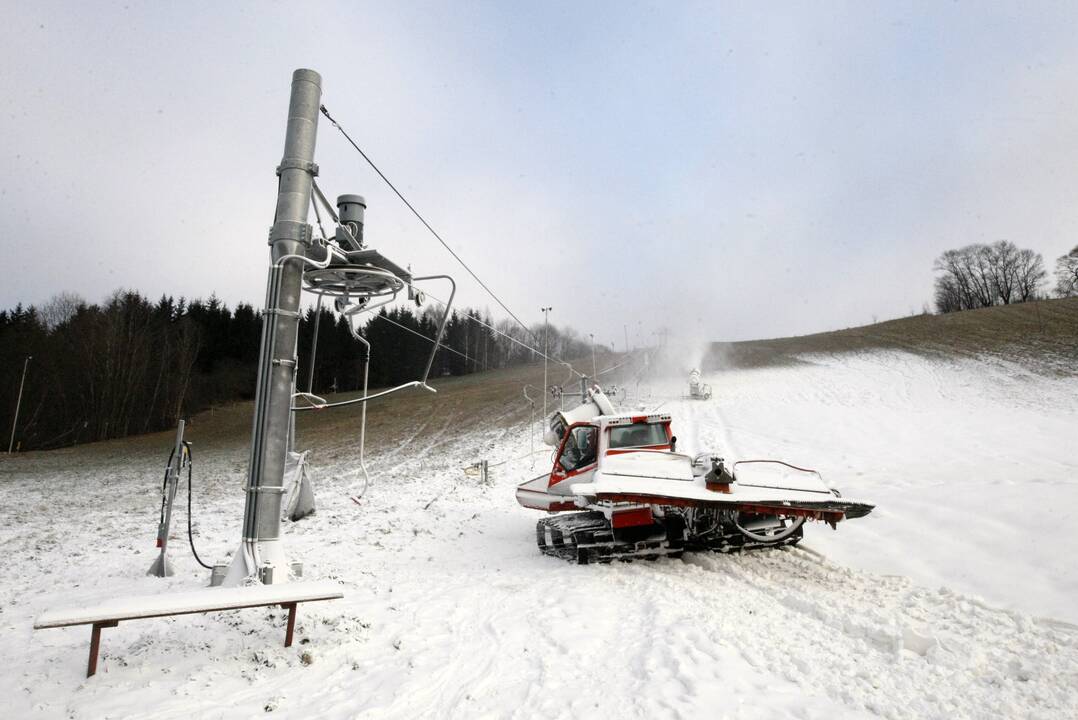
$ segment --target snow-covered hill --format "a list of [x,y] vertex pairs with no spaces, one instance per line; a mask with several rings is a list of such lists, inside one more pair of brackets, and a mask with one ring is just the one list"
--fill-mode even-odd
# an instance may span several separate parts
[[[119,445],[13,458],[0,463],[0,541],[5,549],[4,581],[0,584],[0,639],[13,661],[0,676],[0,687],[15,717],[372,717],[565,717],[897,718],[1070,717],[1078,715],[1078,632],[1069,599],[1076,591],[1078,462],[1071,446],[1078,426],[1078,380],[1034,376],[1015,366],[969,360],[943,362],[901,353],[805,356],[798,365],[719,373],[709,378],[716,395],[709,403],[682,402],[678,384],[654,385],[651,403],[675,414],[675,431],[687,449],[717,448],[731,457],[778,457],[817,468],[846,494],[877,502],[873,515],[832,529],[813,524],[799,549],[603,566],[573,566],[538,554],[533,537],[537,514],[514,504],[513,484],[547,468],[549,452],[533,453],[525,424],[484,421],[447,393],[393,445],[371,454],[375,481],[357,506],[348,496],[359,488],[352,436],[301,432],[302,444],[312,446],[319,513],[286,528],[288,547],[310,576],[340,580],[346,600],[301,607],[297,645],[280,648],[282,612],[260,610],[131,622],[105,631],[99,675],[83,679],[87,628],[31,632],[31,620],[46,607],[197,586],[208,580],[184,546],[182,511],[174,528],[178,575],[164,582],[143,575],[151,560],[160,467],[169,446]],[[196,531],[201,553],[219,557],[238,543],[246,446],[205,438],[196,457]],[[463,468],[482,457],[492,462],[492,481],[484,485]]]

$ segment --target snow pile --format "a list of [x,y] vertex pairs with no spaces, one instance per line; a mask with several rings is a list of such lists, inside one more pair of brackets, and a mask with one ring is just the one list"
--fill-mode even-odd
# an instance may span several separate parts
[[[30,631],[31,619],[48,607],[134,594],[195,588],[209,579],[184,548],[182,510],[174,523],[176,577],[161,580],[142,575],[153,544],[161,447],[132,452],[114,444],[0,462],[0,538],[8,561],[0,594],[0,643],[21,662],[5,670],[0,685],[13,717],[382,717],[572,717],[891,718],[1072,717],[1078,708],[1078,631],[1034,615],[1072,617],[1063,599],[1074,590],[1075,524],[1064,517],[1076,499],[1074,463],[1063,448],[1075,429],[1075,384],[1030,377],[1004,365],[978,372],[897,353],[818,359],[799,367],[725,373],[708,378],[717,392],[710,403],[667,401],[682,443],[722,449],[731,457],[772,456],[815,467],[849,495],[880,503],[876,514],[832,530],[810,525],[804,549],[580,567],[539,555],[533,533],[538,514],[515,505],[514,484],[549,468],[549,448],[530,456],[524,429],[480,427],[454,402],[441,403],[407,444],[369,457],[374,481],[358,505],[350,499],[359,477],[353,437],[313,440],[311,462],[318,481],[318,513],[284,527],[290,555],[305,562],[305,577],[342,583],[346,599],[301,606],[294,648],[280,647],[285,611],[264,609],[129,622],[104,632],[98,676],[83,679],[88,628]],[[238,544],[246,447],[200,447],[195,500],[199,551],[215,559]],[[481,457],[493,465],[487,485],[464,470]]]

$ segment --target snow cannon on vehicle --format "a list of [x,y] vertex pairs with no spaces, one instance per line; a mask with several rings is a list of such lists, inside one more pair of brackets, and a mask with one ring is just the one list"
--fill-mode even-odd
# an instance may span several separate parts
[[[729,464],[717,454],[703,453],[692,457],[677,452],[669,414],[593,414],[586,420],[573,419],[562,434],[551,471],[518,486],[515,497],[523,507],[563,514],[538,520],[536,541],[542,553],[583,564],[679,555],[686,550],[728,551],[795,544],[802,539],[805,520],[819,520],[835,527],[839,521],[866,516],[875,506],[841,497],[839,492],[828,487],[817,472],[774,460],[743,460]],[[590,412],[597,402],[572,410]],[[573,413],[557,413],[566,421]]]
[[712,394],[711,385],[702,382],[700,370],[693,368],[690,373],[688,381],[689,391],[688,395],[682,397],[684,399],[703,400],[707,400],[711,398]]
[[595,384],[588,388],[582,382],[582,403],[575,408],[567,411],[563,410],[556,411],[547,418],[543,439],[546,444],[555,447],[559,445],[568,428],[577,423],[585,422],[604,415],[609,415],[615,412],[614,406],[599,385]]

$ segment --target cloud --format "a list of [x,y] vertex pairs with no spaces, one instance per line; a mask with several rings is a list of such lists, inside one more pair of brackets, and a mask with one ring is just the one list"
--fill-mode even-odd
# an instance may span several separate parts
[[[313,67],[324,75],[326,103],[399,187],[513,310],[531,322],[543,305],[554,305],[553,320],[620,344],[624,325],[646,336],[663,324],[691,338],[736,339],[817,331],[906,314],[931,297],[931,260],[947,247],[1003,236],[1053,258],[1074,244],[1075,133],[1073,80],[1078,62],[1070,45],[1077,12],[1067,5],[978,7],[837,5],[817,7],[591,5],[355,7],[351,4],[176,7],[132,4],[132,9],[33,4],[13,8],[0,88],[14,102],[0,120],[0,155],[5,161],[0,199],[0,247],[8,271],[0,305],[41,301],[63,289],[97,299],[121,284],[144,291],[260,302],[290,73],[295,67]],[[330,194],[357,192],[368,197],[368,239],[384,253],[423,272],[449,271],[459,276],[462,301],[497,309],[325,122],[317,143],[322,185]]]

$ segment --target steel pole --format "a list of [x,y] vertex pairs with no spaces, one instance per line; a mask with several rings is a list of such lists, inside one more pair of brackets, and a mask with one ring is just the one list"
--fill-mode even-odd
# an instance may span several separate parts
[[309,394],[313,392],[313,382],[318,341],[321,315],[321,309],[323,296],[319,295],[315,310],[315,318],[311,348],[306,392]]
[[8,454],[12,454],[13,450],[18,418],[20,412],[22,396],[29,362],[33,356],[27,356],[24,362],[24,369],[22,374],[15,413],[12,423],[12,427],[9,445]]
[[544,381],[542,390],[543,400],[543,409],[542,420],[545,424],[547,416],[547,403],[548,381],[548,360],[549,352],[548,348],[549,326],[549,313],[553,307],[544,307],[540,309],[544,315]]
[[285,463],[288,447],[296,361],[303,260],[291,256],[305,256],[312,237],[311,227],[306,222],[310,205],[313,177],[318,173],[314,158],[321,94],[321,77],[316,71],[300,69],[293,73],[283,158],[277,170],[279,185],[274,223],[270,231],[271,265],[268,277],[247,483],[242,546],[233,561],[225,580],[225,585],[236,585],[253,575],[266,584],[288,581],[289,568],[280,540],[281,509]]
[[589,337],[591,341],[591,347],[593,363],[593,378],[597,378],[597,369],[596,362],[595,347],[594,334],[589,333]]

